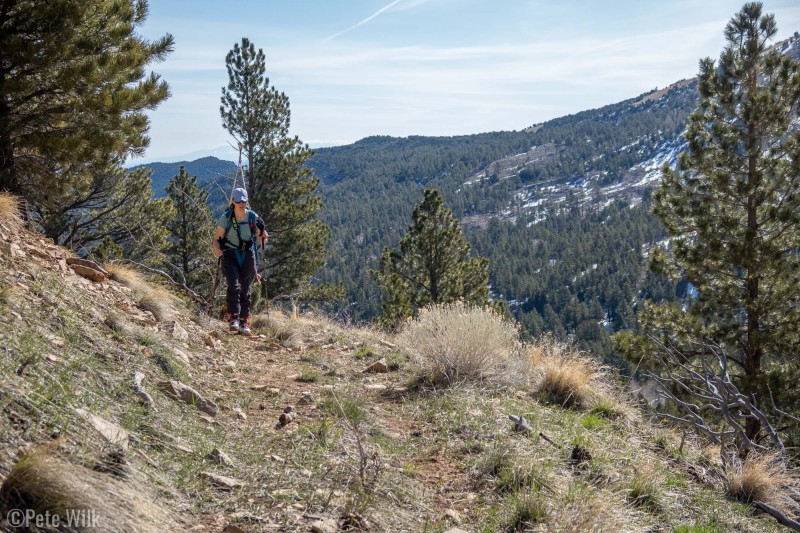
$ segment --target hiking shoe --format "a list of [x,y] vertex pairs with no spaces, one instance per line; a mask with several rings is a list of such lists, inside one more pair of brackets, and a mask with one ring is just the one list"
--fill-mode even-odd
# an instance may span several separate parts
[[251,336],[252,332],[250,328],[250,317],[246,317],[241,320],[239,328],[239,333],[246,336]]
[[229,324],[229,332],[240,332],[240,323],[238,317],[233,316],[233,315],[229,313],[225,316]]

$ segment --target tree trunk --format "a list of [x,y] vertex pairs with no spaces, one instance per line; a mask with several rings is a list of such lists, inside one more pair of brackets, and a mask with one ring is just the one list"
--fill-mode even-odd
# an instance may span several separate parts
[[19,183],[17,177],[16,168],[14,163],[13,144],[10,132],[5,129],[9,121],[10,110],[8,104],[4,98],[0,98],[0,124],[3,128],[0,132],[0,190],[18,194],[19,192]]
[[[759,294],[759,278],[754,263],[756,259],[756,243],[759,227],[757,215],[757,207],[756,192],[758,187],[757,181],[757,162],[759,148],[754,125],[750,125],[748,136],[749,151],[748,164],[748,169],[747,230],[745,236],[747,244],[747,256],[744,260],[747,271],[745,310],[747,314],[746,335],[746,345],[744,351],[744,367],[746,376],[745,389],[746,394],[752,398],[757,388],[757,380],[763,352],[760,336],[760,315],[757,309]],[[746,433],[748,438],[755,441],[762,425],[756,418],[748,418],[746,422]],[[754,404],[759,399],[755,397]]]

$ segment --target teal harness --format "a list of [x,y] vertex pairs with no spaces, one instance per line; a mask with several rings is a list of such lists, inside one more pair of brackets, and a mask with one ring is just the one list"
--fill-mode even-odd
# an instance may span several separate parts
[[[236,218],[233,208],[229,208],[227,212],[228,218],[228,222],[226,227],[224,236],[220,240],[220,245],[234,252],[240,268],[243,266],[248,251],[257,246],[256,241],[256,214],[251,210],[247,209],[248,219],[248,224],[251,234],[251,239],[248,241],[243,241],[240,231],[240,225]],[[227,237],[229,231],[232,226],[235,230],[240,244],[233,247]]]

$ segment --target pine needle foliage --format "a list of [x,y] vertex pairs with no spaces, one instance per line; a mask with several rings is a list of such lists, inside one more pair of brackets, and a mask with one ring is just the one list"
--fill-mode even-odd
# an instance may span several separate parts
[[209,283],[213,261],[207,245],[214,230],[211,213],[207,205],[208,192],[198,187],[197,176],[190,176],[182,165],[178,174],[171,180],[166,189],[174,209],[175,216],[166,223],[170,234],[170,244],[166,254],[174,268],[179,270],[180,276],[184,278],[189,287],[198,288]]
[[387,325],[395,325],[406,318],[417,315],[420,309],[432,304],[443,304],[461,301],[467,304],[480,306],[488,304],[488,259],[469,257],[470,245],[465,239],[458,221],[446,206],[439,191],[435,189],[426,189],[423,201],[414,208],[411,227],[401,240],[399,250],[384,249],[378,270],[373,272],[383,293],[382,307],[383,311],[382,321]]
[[[789,354],[796,353],[800,315],[800,187],[800,132],[791,125],[800,115],[800,64],[768,46],[778,29],[773,15],[762,13],[762,3],[748,3],[729,21],[724,33],[727,43],[718,62],[708,58],[701,60],[699,78],[700,105],[692,115],[685,135],[688,145],[675,170],[664,169],[663,182],[654,195],[654,209],[672,238],[669,250],[653,254],[651,266],[655,271],[689,281],[697,291],[685,314],[675,306],[650,307],[642,320],[646,331],[663,337],[667,343],[680,346],[691,357],[690,341],[703,341],[723,346],[741,379],[743,392],[762,401],[769,397],[760,383],[765,365],[782,363]],[[747,432],[752,436],[759,430],[756,420],[749,419]]]
[[148,144],[146,111],[153,109],[170,95],[167,84],[154,73],[146,74],[147,64],[164,59],[173,48],[173,37],[168,34],[154,41],[143,39],[136,29],[144,23],[148,8],[147,0],[65,0],[54,2],[20,0],[4,3],[0,26],[0,177],[0,189],[19,194],[31,202],[51,209],[73,203],[73,189],[84,191],[92,180],[92,163],[110,155],[124,159],[125,155],[142,153]]

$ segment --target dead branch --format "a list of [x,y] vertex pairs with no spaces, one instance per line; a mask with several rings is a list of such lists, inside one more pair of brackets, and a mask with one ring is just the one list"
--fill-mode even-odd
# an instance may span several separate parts
[[204,306],[208,304],[205,299],[187,286],[185,280],[182,282],[175,281],[169,274],[162,270],[156,269],[135,261],[127,259],[111,261],[112,263],[127,264],[133,265],[147,272],[159,275],[166,279],[171,285],[185,293],[195,301]]
[[[768,447],[760,444],[749,438],[742,421],[749,418],[757,419],[779,453],[781,461],[785,461],[786,452],[780,437],[763,412],[756,405],[754,400],[741,393],[731,379],[728,369],[729,358],[719,345],[698,343],[700,356],[689,358],[679,351],[662,343],[658,338],[650,337],[659,350],[655,355],[660,358],[665,370],[661,376],[648,371],[648,376],[655,380],[661,387],[659,394],[672,401],[682,412],[684,416],[660,415],[669,420],[689,426],[707,436],[717,445],[731,436],[738,451],[752,450],[767,451]],[[709,412],[716,413],[724,423],[723,428],[715,429],[706,419]],[[677,388],[678,394],[672,392],[671,386]]]

